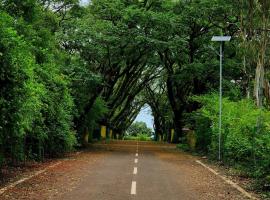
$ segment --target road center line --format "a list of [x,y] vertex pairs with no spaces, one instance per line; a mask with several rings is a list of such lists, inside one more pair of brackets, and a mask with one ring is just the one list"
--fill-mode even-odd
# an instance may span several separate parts
[[136,176],[138,169],[137,171],[137,167],[134,167],[133,175],[134,173]]
[[138,163],[138,159],[137,158],[133,161],[136,163]]
[[136,195],[136,181],[132,181],[131,188],[131,195]]
[[138,153],[137,152],[135,156],[138,157]]

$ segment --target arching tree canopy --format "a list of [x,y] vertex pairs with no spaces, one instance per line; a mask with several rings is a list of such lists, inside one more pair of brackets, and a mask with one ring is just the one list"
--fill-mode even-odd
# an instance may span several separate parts
[[[41,159],[45,156],[57,156],[81,144],[84,138],[100,137],[100,126],[106,126],[107,137],[112,132],[113,137],[117,134],[121,137],[132,124],[142,107],[147,104],[151,107],[154,118],[155,134],[165,141],[177,143],[186,141],[182,128],[188,127],[197,133],[198,149],[209,152],[213,155],[217,148],[217,121],[218,117],[216,96],[219,84],[219,61],[215,51],[218,46],[210,41],[213,35],[230,35],[234,39],[229,43],[223,44],[224,56],[223,90],[226,100],[224,104],[226,125],[223,129],[222,145],[224,149],[223,156],[234,162],[233,154],[241,152],[245,160],[239,159],[239,163],[253,162],[259,166],[256,170],[258,176],[269,175],[269,132],[268,121],[270,95],[269,72],[269,15],[270,3],[266,0],[257,1],[253,0],[198,0],[194,1],[178,0],[93,0],[86,6],[81,6],[79,0],[2,0],[0,6],[0,163],[17,163],[25,159]],[[239,129],[233,127],[235,122],[239,125]]]

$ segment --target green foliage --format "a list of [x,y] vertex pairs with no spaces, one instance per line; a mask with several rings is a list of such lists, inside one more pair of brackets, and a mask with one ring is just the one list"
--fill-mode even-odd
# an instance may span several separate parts
[[133,125],[132,123],[128,129],[127,128],[126,135],[131,136],[138,136],[140,134],[151,136],[152,132],[153,131],[149,128],[147,126],[145,122],[134,122]]
[[[270,113],[266,110],[257,108],[251,100],[245,99],[238,101],[232,101],[227,98],[223,99],[222,129],[222,157],[224,162],[229,163],[233,165],[238,164],[244,166],[249,169],[252,175],[259,178],[263,178],[270,174],[270,159],[269,155],[270,151],[270,134],[269,136],[270,128]],[[210,124],[211,131],[206,129],[209,137],[211,133],[211,142],[208,146],[210,155],[214,158],[217,158],[218,152],[218,126],[219,106],[218,95],[211,94],[213,95],[209,95],[193,98],[204,106],[198,111],[198,114],[211,121],[211,126]],[[201,132],[196,132],[198,136]],[[197,131],[201,131],[200,127]]]
[[149,135],[145,134],[137,134],[137,136],[127,135],[126,135],[122,138],[125,140],[131,140],[146,141],[151,141],[151,137]]
[[196,149],[197,151],[207,153],[209,149],[210,143],[211,145],[212,131],[210,127],[211,125],[211,120],[207,117],[206,117],[199,112],[193,112],[185,115],[185,122],[186,126],[193,130],[195,130],[196,140]]
[[0,12],[1,19],[0,28],[0,54],[1,58],[0,63],[1,67],[0,72],[0,85],[1,97],[0,95],[1,109],[0,130],[1,138],[2,154],[5,155],[8,151],[14,160],[23,160],[23,143],[27,133],[33,130],[32,124],[38,117],[42,105],[41,100],[41,96],[43,93],[43,86],[36,81],[35,78],[34,70],[36,66],[33,55],[32,56],[26,43],[17,33],[13,24],[14,22],[12,18],[3,12]]
[[[35,1],[19,2],[6,1],[2,9],[7,9],[10,14],[0,11],[0,78],[0,102],[1,106],[0,131],[0,160],[2,161],[11,159],[14,164],[25,159],[25,157],[40,159],[45,155],[43,154],[54,156],[65,152],[71,150],[76,142],[75,135],[72,126],[74,107],[73,99],[69,87],[69,82],[67,78],[61,71],[61,60],[55,58],[60,56],[60,51],[56,49],[56,41],[51,29],[50,22],[45,22],[43,17],[52,14],[43,12],[40,6]],[[15,10],[10,9],[11,4]],[[15,17],[21,18],[15,21]],[[31,13],[24,13],[27,11]]]
[[[106,103],[102,98],[98,97],[95,102],[90,112],[88,113],[86,123],[82,126],[86,126],[88,128],[89,134],[89,140],[90,142],[93,138],[93,133],[96,129],[100,128],[98,122],[102,120],[108,111],[108,109],[106,105]],[[80,135],[79,136],[80,138]]]
[[100,98],[97,98],[90,113],[88,115],[88,121],[87,123],[93,128],[97,128],[97,122],[101,120],[108,111],[107,106],[106,108],[106,103],[103,99],[99,97]]
[[[262,180],[269,180],[270,163],[269,159],[270,139],[269,111],[256,109],[251,100],[242,99],[246,96],[251,96],[250,88],[254,78],[253,67],[258,66],[255,81],[258,93],[263,94],[262,89],[266,98],[256,98],[265,104],[269,104],[270,100],[268,75],[269,71],[265,66],[269,54],[266,45],[270,42],[266,27],[269,23],[269,1],[242,1],[238,2],[230,0],[170,1],[155,0],[157,1],[94,0],[86,7],[80,7],[77,0],[5,0],[0,3],[0,165],[6,161],[18,162],[25,158],[42,159],[43,155],[55,156],[71,150],[81,136],[88,131],[91,135],[101,122],[116,133],[122,134],[126,131],[126,139],[148,140],[152,131],[142,122],[131,124],[143,105],[147,103],[152,108],[156,133],[170,139],[169,129],[175,128],[174,141],[178,142],[184,122],[195,130],[197,139],[197,150],[209,153],[213,158],[217,158],[218,138],[218,103],[216,94],[196,97],[189,101],[190,96],[206,94],[216,90],[219,84],[219,72],[217,55],[209,48],[211,35],[227,34],[234,36],[234,40],[224,46],[224,67],[223,86],[225,98],[224,103],[222,139],[222,156],[224,161],[246,167],[249,163],[253,163],[249,169],[255,177],[269,177]],[[180,148],[186,148],[184,143]]]
[[123,138],[123,140],[138,140],[138,137],[137,136],[133,136],[125,135]]
[[189,145],[185,143],[180,143],[182,144],[177,144],[177,148],[179,148],[181,150],[186,151],[190,151],[190,149]]
[[150,141],[151,139],[149,135],[150,134],[138,134],[137,137],[139,141]]

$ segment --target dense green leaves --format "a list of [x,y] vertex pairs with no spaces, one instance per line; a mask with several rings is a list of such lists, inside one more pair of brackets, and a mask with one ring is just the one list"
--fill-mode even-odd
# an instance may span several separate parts
[[[270,115],[269,111],[258,109],[251,100],[246,99],[234,102],[228,99],[224,99],[223,104],[222,127],[222,156],[224,161],[233,165],[238,164],[247,167],[252,175],[260,178],[264,178],[269,175],[270,160],[268,156],[270,152],[269,139],[269,123]],[[198,147],[201,148],[200,144],[204,143],[211,156],[217,159],[218,147],[218,119],[219,114],[218,95],[209,95],[201,97],[196,97],[195,100],[203,104],[203,106],[199,112],[194,113],[196,122],[201,124],[195,127],[196,134],[198,139]],[[207,137],[209,139],[207,143],[204,142]],[[205,125],[209,125],[202,127],[202,121]],[[203,134],[203,139],[200,135]]]
[[151,136],[152,130],[149,128],[147,126],[145,122],[135,122],[127,129],[126,134],[130,136],[136,136],[140,134],[144,134],[150,136]]
[[[1,79],[1,130],[2,146],[3,146],[1,154],[11,153],[13,158],[18,159],[22,159],[23,153],[23,142],[28,131],[32,131],[32,124],[38,116],[42,105],[41,100],[41,96],[43,93],[43,87],[35,80],[34,69],[36,66],[34,58],[31,54],[27,45],[17,33],[14,27],[14,19],[4,12],[1,12],[1,29],[0,33],[1,39],[0,38],[1,58],[1,70],[0,75]],[[12,148],[10,149],[4,149],[6,148]]]
[[[3,8],[8,11],[10,15],[2,10],[1,13],[0,47],[1,55],[0,65],[1,89],[1,118],[0,122],[1,148],[1,155],[8,160],[12,159],[13,163],[24,160],[27,157],[41,159],[45,154],[56,155],[72,149],[75,142],[75,135],[72,129],[72,123],[74,108],[73,98],[71,97],[68,78],[61,72],[63,63],[55,58],[62,55],[57,48],[56,40],[51,29],[55,22],[45,21],[49,18],[42,19],[41,17],[52,14],[42,12],[42,7],[35,1],[27,1],[21,2],[5,1]],[[10,9],[11,4],[15,10]]]
[[[268,175],[269,159],[268,112],[270,99],[270,91],[268,61],[269,53],[267,47],[269,43],[269,1],[198,0],[194,1],[144,0],[92,0],[88,6],[82,8],[77,0],[5,0],[0,3],[0,163],[11,160],[15,162],[28,158],[40,159],[44,156],[54,156],[70,150],[79,142],[99,133],[99,125],[106,125],[108,130],[113,130],[113,136],[125,134],[145,103],[151,107],[154,118],[156,136],[165,140],[175,142],[184,141],[182,129],[185,125],[196,130],[198,142],[197,149],[215,155],[217,148],[217,96],[199,96],[218,91],[219,81],[219,60],[214,49],[219,47],[209,41],[213,35],[232,35],[234,40],[223,45],[224,53],[223,93],[225,97],[223,152],[224,159],[242,164],[253,161],[258,176]],[[259,110],[252,104],[251,96],[255,97],[257,105],[263,109]],[[170,137],[170,129],[175,129],[174,139]],[[254,92],[250,89],[255,82]],[[137,130],[132,135],[143,131]],[[199,97],[190,98],[195,95]]]

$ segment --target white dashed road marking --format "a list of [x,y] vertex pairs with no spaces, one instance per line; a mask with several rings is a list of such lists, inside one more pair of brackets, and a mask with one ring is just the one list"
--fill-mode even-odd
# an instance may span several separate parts
[[[136,181],[132,181],[131,188],[131,195],[136,195]],[[137,159],[138,155],[138,142],[137,140],[137,144],[135,157],[136,157],[134,161],[134,163],[138,163],[138,157]],[[138,171],[138,169],[139,168],[135,167],[134,166],[133,175],[137,175]]]
[[134,173],[136,176],[138,169],[137,171],[137,167],[134,167],[133,175]]
[[131,195],[136,195],[136,181],[132,181],[131,188]]

